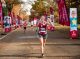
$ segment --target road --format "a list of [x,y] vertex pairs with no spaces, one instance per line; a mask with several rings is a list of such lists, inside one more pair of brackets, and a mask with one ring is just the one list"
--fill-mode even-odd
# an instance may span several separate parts
[[55,29],[57,30],[50,32],[52,31],[48,31],[48,37],[45,49],[45,56],[42,58],[41,57],[40,42],[37,37],[37,35],[34,29],[33,28],[31,29],[29,28],[27,29],[25,34],[24,35],[23,29],[19,28],[14,31],[5,36],[4,38],[0,39],[0,59],[76,59],[80,59],[80,40],[78,39],[74,39],[76,40],[69,39],[69,35],[67,34],[69,34],[69,30],[67,29],[62,30],[64,29]]

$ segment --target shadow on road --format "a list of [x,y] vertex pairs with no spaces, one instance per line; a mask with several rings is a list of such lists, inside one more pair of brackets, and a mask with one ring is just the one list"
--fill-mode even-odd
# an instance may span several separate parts
[[[29,54],[17,55],[0,55],[0,59],[2,57],[9,57],[7,58],[12,57],[14,57],[12,58],[17,57],[22,57],[35,58],[43,58],[40,53],[31,53],[33,54]],[[44,58],[50,58],[48,57],[52,58],[56,58],[69,59],[80,59],[80,55],[74,56],[46,56],[45,54]]]

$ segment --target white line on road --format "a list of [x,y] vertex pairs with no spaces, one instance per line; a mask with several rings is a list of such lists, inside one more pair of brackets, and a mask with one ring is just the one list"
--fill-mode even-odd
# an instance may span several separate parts
[[38,36],[24,36],[20,37],[17,38],[21,39],[30,38],[38,38]]
[[12,33],[18,29],[16,29],[7,34],[0,38],[0,40],[1,40],[6,37]]

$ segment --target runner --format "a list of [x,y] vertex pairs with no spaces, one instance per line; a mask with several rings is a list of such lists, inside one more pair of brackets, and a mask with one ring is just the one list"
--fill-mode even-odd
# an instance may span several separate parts
[[25,34],[26,30],[27,22],[25,20],[23,24],[24,32]]
[[41,43],[41,47],[42,57],[44,56],[44,49],[47,37],[47,22],[44,20],[46,19],[45,16],[41,16],[41,18],[38,22],[38,29],[39,27],[38,32],[39,38]]

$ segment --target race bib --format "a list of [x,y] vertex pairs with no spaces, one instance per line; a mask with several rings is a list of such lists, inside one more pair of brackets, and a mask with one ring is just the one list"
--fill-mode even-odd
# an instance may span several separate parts
[[40,28],[39,34],[43,35],[47,34],[46,29],[44,28]]
[[47,30],[45,28],[41,28],[40,32],[45,32]]
[[41,31],[45,31],[45,28],[41,28]]

